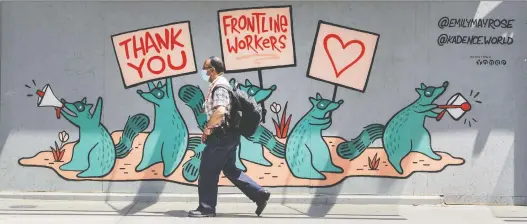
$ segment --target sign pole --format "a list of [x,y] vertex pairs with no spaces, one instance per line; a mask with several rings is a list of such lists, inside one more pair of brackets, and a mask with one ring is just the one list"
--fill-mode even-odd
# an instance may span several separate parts
[[[260,69],[258,69],[258,76],[260,87],[260,89],[263,89],[263,81],[262,70]],[[266,111],[265,105],[263,100],[261,103],[262,111],[262,122],[265,123]]]
[[[332,98],[332,102],[335,102],[337,93],[338,87],[337,85],[334,85],[334,90]],[[329,117],[333,116],[332,115],[332,111],[330,111]]]

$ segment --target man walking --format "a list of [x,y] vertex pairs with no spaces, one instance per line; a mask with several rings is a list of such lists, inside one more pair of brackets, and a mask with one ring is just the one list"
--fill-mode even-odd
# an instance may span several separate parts
[[259,216],[265,208],[270,197],[270,193],[266,191],[243,172],[235,166],[236,156],[236,149],[240,142],[240,133],[236,130],[229,127],[224,115],[229,115],[232,103],[229,92],[223,88],[217,88],[212,94],[212,91],[216,85],[223,85],[230,86],[228,80],[223,76],[224,70],[224,65],[220,58],[212,56],[205,61],[201,73],[202,78],[210,83],[208,92],[205,98],[204,107],[204,111],[207,115],[207,121],[203,131],[202,140],[206,145],[202,154],[198,184],[199,204],[198,208],[189,212],[189,217],[212,217],[216,215],[216,210],[219,175],[222,170],[226,177],[250,199],[257,204],[257,208],[255,213]]

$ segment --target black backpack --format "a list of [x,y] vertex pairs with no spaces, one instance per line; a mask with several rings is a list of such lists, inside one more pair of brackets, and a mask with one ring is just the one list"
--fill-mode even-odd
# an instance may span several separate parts
[[241,90],[237,88],[237,84],[235,83],[234,87],[222,84],[217,84],[212,91],[211,96],[212,98],[214,95],[214,91],[218,88],[224,88],[229,92],[231,104],[231,109],[230,113],[226,119],[228,124],[228,128],[236,130],[244,137],[248,138],[254,135],[262,119],[262,110],[253,97],[249,96],[246,92]]

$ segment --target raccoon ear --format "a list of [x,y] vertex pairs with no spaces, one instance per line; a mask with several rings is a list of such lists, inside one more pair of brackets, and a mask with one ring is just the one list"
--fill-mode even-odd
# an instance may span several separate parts
[[246,79],[245,82],[246,85],[252,85],[252,83],[248,80],[250,79]]
[[85,106],[86,110],[90,111],[89,110],[93,107],[93,104],[86,104]]
[[425,89],[428,87],[423,83],[421,83],[421,89]]
[[85,96],[81,101],[82,103],[86,104],[87,100]]
[[415,88],[416,92],[420,94],[424,91],[423,90],[419,88]]
[[321,95],[318,93],[316,93],[316,99],[322,99]]
[[317,100],[315,98],[311,97],[309,97],[310,102],[314,105],[318,104],[317,103]]
[[162,86],[162,85],[161,81],[158,81],[157,86],[159,88],[163,87]]

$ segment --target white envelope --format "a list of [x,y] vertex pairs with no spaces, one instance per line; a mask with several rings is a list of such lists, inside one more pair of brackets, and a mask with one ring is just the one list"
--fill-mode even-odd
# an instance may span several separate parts
[[[459,93],[458,93],[454,95],[448,100],[447,105],[461,105],[464,103],[469,102]],[[459,108],[450,108],[445,110],[447,110],[447,111],[453,119],[457,121],[457,120],[461,119],[461,117],[467,112]]]

